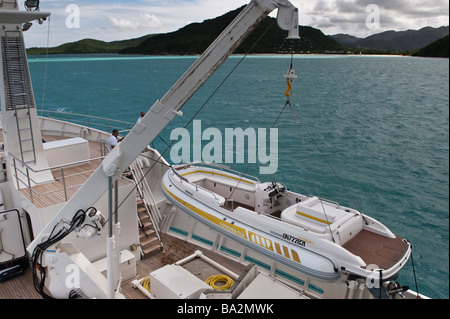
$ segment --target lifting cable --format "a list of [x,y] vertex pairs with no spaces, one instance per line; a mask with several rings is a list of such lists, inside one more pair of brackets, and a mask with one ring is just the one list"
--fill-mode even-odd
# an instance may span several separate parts
[[413,257],[412,244],[410,244],[411,246],[411,254],[410,254],[412,266],[414,279],[416,292],[417,292],[417,299],[420,299],[420,296],[417,282],[415,268]]
[[[292,87],[294,80],[298,77],[293,69],[293,56],[294,50],[292,50],[291,57],[290,67],[284,76],[286,79],[287,85],[288,87],[285,93],[287,100],[285,106],[289,105],[292,117],[300,140],[303,145],[303,143],[297,122],[296,123],[296,118],[299,120],[305,130],[315,146],[320,153],[322,157],[325,161],[343,189],[354,206],[358,211],[362,211],[358,207],[339,177],[334,169],[328,160],[307,128],[305,124],[301,121],[301,117],[296,113],[290,102],[290,97],[292,94]],[[331,233],[330,223],[329,222],[322,201],[321,202],[323,211],[329,227],[330,233]],[[365,218],[361,212],[361,216],[366,224],[368,224]],[[312,173],[312,171],[309,165],[309,169]],[[319,196],[320,197],[318,190],[316,190]],[[309,159],[308,155],[306,154],[307,158]],[[332,237],[333,241],[334,241],[333,235]]]
[[[54,298],[46,293],[44,284],[47,273],[47,268],[42,266],[43,264],[43,253],[53,245],[59,242],[72,232],[75,229],[83,225],[87,212],[91,210],[96,211],[95,207],[90,207],[85,211],[81,209],[75,214],[70,223],[61,226],[59,230],[56,231],[58,224],[54,226],[50,234],[46,240],[36,246],[30,258],[30,262],[32,270],[33,285],[38,293],[45,299],[52,299]],[[74,291],[69,292],[69,300],[78,297],[78,294]]]
[[[286,92],[285,90],[286,102],[285,107],[289,106],[291,113],[292,118],[295,126],[301,143],[303,144],[300,131],[294,113],[292,105],[290,101],[290,97],[292,94],[292,87],[295,79],[298,78],[293,68],[293,52],[292,50],[291,57],[290,67],[284,76],[286,78],[287,88]],[[326,211],[322,201],[320,200],[322,208],[331,237],[333,242],[336,242],[333,235],[331,228],[331,224],[328,219]],[[320,195],[317,189],[317,191],[320,199]],[[312,171],[309,165],[308,166],[311,171]],[[309,158],[307,154],[305,155]],[[309,160],[306,162],[309,163]],[[314,183],[316,185],[318,184]]]
[[[224,84],[233,73],[259,42],[269,30],[273,25],[276,20],[273,20],[270,24],[266,29],[258,38],[252,45],[238,62],[220,83],[217,87],[189,120],[182,129],[186,129],[187,127],[197,116]],[[117,207],[118,210],[121,206],[127,199],[136,189],[138,184],[140,184],[157,163],[160,162],[164,155],[173,145],[177,141],[173,140],[169,146],[166,142],[167,147],[161,154],[157,160],[156,159],[154,163],[142,177],[139,181],[135,181],[136,186],[128,193],[122,201]],[[113,215],[114,215],[118,212],[114,210]]]
[[[284,106],[273,123],[271,127],[271,130],[275,126],[281,116],[288,105],[289,105],[291,109],[290,97],[292,94],[292,86],[294,82],[294,80],[298,77],[293,69],[293,56],[294,52],[292,49],[291,53],[290,62],[290,67],[284,76],[286,78],[286,82],[288,87],[285,93],[286,98],[286,102]],[[243,179],[243,177],[247,172],[250,167],[250,163],[249,163],[235,187],[229,197],[230,199],[240,183]],[[270,128],[266,135],[264,142],[268,140],[267,139],[270,133]],[[259,145],[258,148],[259,150]]]
[[[350,195],[348,191],[338,176],[336,172],[330,163],[327,159],[322,151],[308,130],[306,126],[301,120],[300,116],[297,115],[290,101],[290,97],[292,94],[292,87],[294,80],[298,77],[293,69],[293,50],[291,56],[291,60],[290,67],[284,76],[288,87],[285,92],[286,98],[286,102],[285,106],[289,106],[294,124],[297,130],[297,133],[302,144],[303,142],[299,128],[296,118],[298,119],[311,139],[318,150],[334,175],[338,180],[339,184],[342,186],[348,197],[356,208],[360,211],[360,210]],[[322,208],[333,242],[335,242],[332,232],[330,223],[327,216],[325,208],[321,199],[320,201]],[[362,217],[366,224],[367,224],[365,217],[361,214]],[[320,199],[320,194],[318,190],[317,191]],[[308,155],[306,154],[307,158],[309,159]],[[312,171],[309,165],[308,166],[311,171]],[[317,185],[317,183],[314,184]]]
[[45,58],[44,77],[43,92],[41,106],[41,110],[44,111],[45,107],[46,89],[47,85],[48,71],[49,49],[50,29],[50,24],[51,20],[50,16],[46,19],[48,19],[47,41],[46,51]]
[[[296,117],[297,121],[298,120],[307,133],[309,137],[312,141],[314,145],[319,152],[326,163],[327,165],[330,169],[340,185],[342,187],[348,198],[352,203],[356,209],[360,212],[362,211],[361,210],[353,199],[349,192],[331,164],[313,137],[303,121],[302,121],[300,116],[297,114],[295,109],[291,107],[291,113],[292,111],[294,122]],[[361,213],[361,216],[366,224],[368,224],[368,223],[363,214]],[[300,138],[300,134],[299,132],[299,136]]]

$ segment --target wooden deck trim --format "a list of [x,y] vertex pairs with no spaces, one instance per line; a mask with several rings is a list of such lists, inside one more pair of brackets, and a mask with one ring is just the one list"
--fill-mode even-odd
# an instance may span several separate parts
[[405,243],[402,237],[397,236],[394,238],[389,238],[364,230],[362,230],[353,238],[343,245],[343,247],[352,253],[362,258],[367,265],[376,265],[382,269],[388,269],[395,265],[407,252],[409,245]]

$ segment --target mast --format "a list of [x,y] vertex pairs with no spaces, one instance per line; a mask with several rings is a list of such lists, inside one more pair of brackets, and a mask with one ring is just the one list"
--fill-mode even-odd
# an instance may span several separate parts
[[29,28],[32,21],[46,19],[51,13],[35,11],[19,11],[17,0],[0,0],[0,44],[1,48],[0,61],[0,99],[2,115],[2,122],[5,145],[5,149],[8,153],[8,178],[14,181],[18,189],[26,186],[16,178],[11,178],[15,167],[28,168],[29,178],[37,182],[48,181],[54,179],[49,172],[34,173],[33,170],[38,170],[49,167],[46,157],[44,153],[34,97],[25,46],[23,39],[23,28]]

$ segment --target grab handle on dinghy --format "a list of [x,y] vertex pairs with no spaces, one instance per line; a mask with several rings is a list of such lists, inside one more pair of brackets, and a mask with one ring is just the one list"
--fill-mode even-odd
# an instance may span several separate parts
[[183,181],[188,182],[190,182],[185,177],[181,175],[177,172],[176,171],[172,165],[171,169],[173,173]]

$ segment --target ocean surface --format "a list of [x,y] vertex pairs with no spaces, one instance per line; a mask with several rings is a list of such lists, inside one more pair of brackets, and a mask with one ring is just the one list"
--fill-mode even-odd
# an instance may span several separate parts
[[[306,194],[313,194],[357,209],[381,221],[395,233],[412,242],[414,267],[410,260],[399,275],[398,282],[433,298],[449,298],[449,60],[391,56],[348,56],[320,55],[294,56],[292,63],[298,77],[293,85],[290,100],[292,110],[286,106],[286,82],[283,76],[290,66],[290,56],[247,56],[241,61],[242,56],[232,56],[182,109],[184,115],[175,119],[152,144],[170,161],[172,148],[181,140],[169,139],[175,128],[187,126],[192,141],[209,128],[222,134],[222,139],[214,139],[223,147],[222,162],[235,169],[242,170],[265,181],[282,181],[289,189]],[[161,57],[101,55],[55,56],[29,56],[29,62],[37,109],[86,114],[135,123],[141,111],[145,111],[161,98],[197,57]],[[272,128],[277,128],[277,143],[270,141],[268,134],[266,154],[270,154],[274,172],[261,175],[261,168],[268,165],[263,156],[251,161],[246,148],[243,162],[235,153],[230,163],[225,162],[226,152],[225,129],[265,129],[275,138]],[[194,160],[194,145],[186,161]],[[259,134],[257,144],[265,142]],[[209,141],[205,138],[201,145],[202,149]],[[175,143],[166,153],[169,143]],[[416,288],[413,267],[418,284]]]

